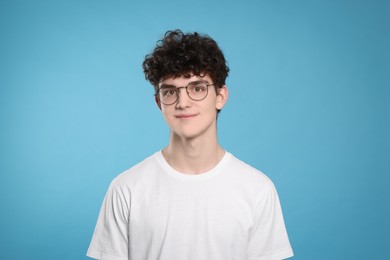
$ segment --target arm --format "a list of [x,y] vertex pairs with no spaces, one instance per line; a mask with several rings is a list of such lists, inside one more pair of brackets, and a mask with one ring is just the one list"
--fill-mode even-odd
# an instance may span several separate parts
[[116,260],[128,260],[128,239],[129,241],[128,227],[130,208],[130,192],[115,184],[115,179],[107,191],[107,192],[101,208],[93,236],[90,246],[87,253],[87,256],[97,259]]

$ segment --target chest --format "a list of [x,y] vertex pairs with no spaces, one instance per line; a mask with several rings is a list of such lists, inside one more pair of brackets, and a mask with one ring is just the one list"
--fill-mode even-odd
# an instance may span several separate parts
[[217,184],[205,182],[206,183],[167,183],[148,189],[139,192],[133,195],[130,218],[130,226],[131,230],[130,234],[142,234],[142,237],[152,240],[164,240],[187,241],[193,243],[202,243],[202,241],[208,241],[208,243],[231,243],[231,241],[247,241],[253,222],[253,199],[232,183],[221,183]]

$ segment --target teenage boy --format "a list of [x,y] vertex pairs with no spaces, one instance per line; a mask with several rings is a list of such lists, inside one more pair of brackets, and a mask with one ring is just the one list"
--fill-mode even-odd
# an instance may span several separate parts
[[217,137],[217,116],[229,97],[225,81],[229,71],[223,54],[215,41],[208,36],[195,33],[185,34],[178,30],[167,32],[151,54],[147,55],[143,64],[144,73],[155,89],[155,100],[170,129],[170,137],[168,146],[116,177],[110,186],[101,209],[93,237],[87,255],[95,259],[132,260],[271,260],[288,258],[293,255],[286,230],[277,193],[273,184],[264,174],[241,161],[225,150],[219,145]]

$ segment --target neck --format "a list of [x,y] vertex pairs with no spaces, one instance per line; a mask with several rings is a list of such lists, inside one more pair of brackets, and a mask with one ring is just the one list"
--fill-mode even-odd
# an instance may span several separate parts
[[173,168],[180,172],[187,174],[200,174],[208,171],[215,167],[224,156],[225,152],[219,144],[217,139],[216,134],[211,138],[204,138],[188,139],[182,138],[171,133],[170,143],[162,152],[165,159]]

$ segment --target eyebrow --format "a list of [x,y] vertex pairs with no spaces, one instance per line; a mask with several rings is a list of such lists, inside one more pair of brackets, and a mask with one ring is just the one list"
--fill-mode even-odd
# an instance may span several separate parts
[[159,89],[164,88],[178,88],[176,86],[167,84],[162,84],[159,88]]
[[[174,85],[166,84],[161,84],[161,87],[160,85],[159,89],[164,88],[181,88]],[[192,83],[203,83],[210,84],[209,82],[202,80],[196,80],[191,82],[190,82],[185,86],[181,86],[184,87],[185,87]]]

